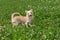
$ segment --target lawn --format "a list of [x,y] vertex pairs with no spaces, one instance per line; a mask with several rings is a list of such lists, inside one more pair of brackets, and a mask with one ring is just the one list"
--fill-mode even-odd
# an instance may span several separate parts
[[[0,0],[0,40],[60,40],[60,0]],[[31,10],[29,9],[33,9],[34,19],[32,22],[32,25],[36,25],[28,28],[24,27],[26,26],[21,25],[21,24],[16,27],[13,27],[11,23],[11,14],[15,12],[20,12],[21,15],[25,16],[26,15],[25,11],[27,10]]]

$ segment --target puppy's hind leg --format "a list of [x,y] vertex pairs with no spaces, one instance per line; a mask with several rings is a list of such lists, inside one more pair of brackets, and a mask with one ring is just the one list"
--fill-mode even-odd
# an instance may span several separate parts
[[11,23],[13,24],[13,27],[17,26],[19,24],[16,22]]

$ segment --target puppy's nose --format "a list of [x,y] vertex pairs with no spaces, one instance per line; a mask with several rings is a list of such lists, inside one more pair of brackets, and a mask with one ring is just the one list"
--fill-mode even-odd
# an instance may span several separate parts
[[28,15],[31,16],[33,15]]

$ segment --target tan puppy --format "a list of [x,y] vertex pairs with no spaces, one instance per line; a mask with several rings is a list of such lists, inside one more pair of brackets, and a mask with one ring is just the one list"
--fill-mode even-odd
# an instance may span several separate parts
[[[20,14],[18,13],[13,13],[12,15],[12,19],[11,17],[12,21],[12,24],[15,26],[19,24],[19,23],[27,25],[26,26],[27,28],[29,24],[31,27],[31,22],[33,18],[33,14],[32,9],[28,11],[24,11],[26,12],[26,16],[22,16]],[[15,14],[17,14],[21,16],[19,16],[15,16]]]

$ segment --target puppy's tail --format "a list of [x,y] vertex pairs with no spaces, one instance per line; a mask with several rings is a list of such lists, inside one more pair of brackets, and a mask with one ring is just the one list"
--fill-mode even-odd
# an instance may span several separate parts
[[15,17],[15,13],[16,14],[20,15],[20,13],[16,12],[14,13],[13,13],[11,17],[14,18]]

